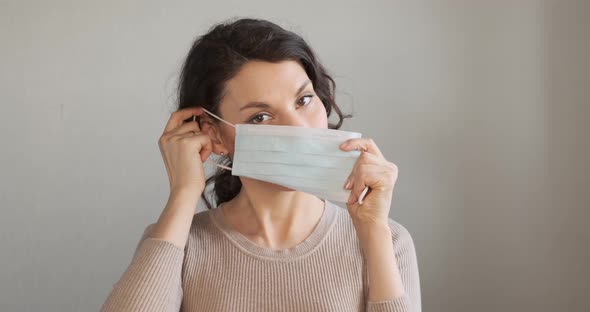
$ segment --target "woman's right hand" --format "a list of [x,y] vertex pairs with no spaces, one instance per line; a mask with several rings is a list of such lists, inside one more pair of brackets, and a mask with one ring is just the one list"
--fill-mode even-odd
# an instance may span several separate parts
[[199,197],[205,187],[205,176],[203,164],[208,158],[212,152],[212,144],[208,135],[201,132],[198,122],[183,122],[188,118],[205,114],[203,110],[199,107],[190,107],[173,112],[158,142],[159,147],[164,161],[170,184],[170,192],[172,193],[183,190],[188,190],[198,192]]

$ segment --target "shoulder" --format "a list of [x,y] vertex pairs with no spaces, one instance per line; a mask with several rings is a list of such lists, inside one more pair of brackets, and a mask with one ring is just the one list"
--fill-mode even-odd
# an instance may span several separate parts
[[[199,233],[210,228],[211,222],[212,224],[210,215],[212,210],[207,210],[194,214],[191,224],[190,233]],[[156,223],[152,223],[147,225],[144,229],[141,239],[142,240],[148,237]]]
[[399,244],[406,243],[413,243],[413,240],[411,235],[407,228],[398,222],[390,218],[389,217],[388,223],[391,231],[394,244],[395,246],[396,242]]
[[193,218],[189,233],[189,239],[193,239],[200,240],[209,238],[212,236],[218,236],[219,232],[216,227],[213,219],[213,215],[214,211],[212,209],[196,213]]
[[395,255],[398,260],[400,268],[408,268],[417,265],[417,256],[413,238],[410,233],[405,226],[390,218],[388,221],[390,230],[391,230],[393,247]]
[[[187,245],[189,243],[193,243],[206,240],[212,236],[219,236],[219,230],[218,232],[213,224],[211,216],[212,210],[207,210],[195,214],[192,219],[191,226],[189,232]],[[152,230],[157,223],[151,223],[146,226],[140,239],[137,245],[138,246],[146,239],[150,236]]]

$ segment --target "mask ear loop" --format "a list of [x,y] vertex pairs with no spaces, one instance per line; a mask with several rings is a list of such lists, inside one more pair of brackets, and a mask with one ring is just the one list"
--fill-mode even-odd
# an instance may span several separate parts
[[[232,171],[232,168],[230,167],[219,164],[212,161],[209,162],[220,168],[225,169],[231,171]],[[208,159],[207,161],[209,161]]]
[[366,186],[360,195],[358,200],[358,204],[361,205],[363,204],[364,197],[365,197],[369,189],[369,188],[370,187]]
[[[230,126],[234,128],[236,128],[236,126],[232,124],[202,107],[200,108],[212,117],[215,118],[220,121],[225,123]],[[232,171],[232,168],[224,165],[219,164],[213,161],[210,161],[210,159],[207,159],[206,162],[209,162],[218,167],[224,169],[231,171]]]
[[236,126],[232,124],[218,116],[212,113],[206,109],[202,107],[201,108],[201,109],[211,116],[217,119],[222,122],[223,122],[232,127],[235,128]]

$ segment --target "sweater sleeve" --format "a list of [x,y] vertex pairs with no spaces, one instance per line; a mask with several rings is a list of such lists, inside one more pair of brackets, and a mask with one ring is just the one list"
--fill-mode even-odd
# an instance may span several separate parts
[[400,224],[390,219],[389,224],[392,233],[393,241],[393,246],[405,293],[402,297],[385,301],[367,301],[367,312],[421,312],[421,299],[419,275],[416,252],[413,240],[407,229]]
[[126,311],[180,311],[183,293],[182,286],[182,269],[184,254],[184,250],[169,242],[149,237],[149,233],[154,224],[146,228],[136,248],[130,264],[120,278],[114,285],[101,309],[103,312]]

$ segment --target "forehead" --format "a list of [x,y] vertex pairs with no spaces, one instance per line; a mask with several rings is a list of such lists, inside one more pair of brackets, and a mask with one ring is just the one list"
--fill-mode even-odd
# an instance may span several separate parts
[[250,61],[244,65],[236,75],[227,82],[225,95],[229,100],[243,102],[253,100],[263,100],[275,96],[282,96],[287,95],[294,96],[294,94],[288,94],[295,92],[300,85],[309,79],[303,67],[297,61],[283,61],[278,63],[274,63],[259,61]]

